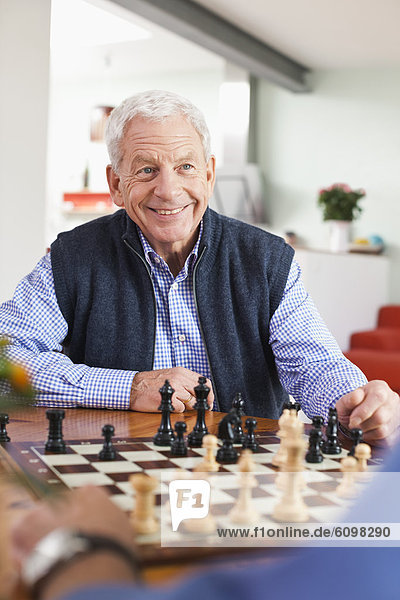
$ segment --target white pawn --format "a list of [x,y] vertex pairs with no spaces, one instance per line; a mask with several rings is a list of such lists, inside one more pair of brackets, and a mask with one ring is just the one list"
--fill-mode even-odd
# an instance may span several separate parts
[[216,436],[211,434],[208,434],[203,437],[202,443],[202,447],[206,448],[206,455],[204,458],[193,470],[197,472],[214,472],[218,471],[220,466],[217,462],[214,454],[215,450],[218,446],[218,440]]
[[240,484],[238,500],[230,512],[229,516],[232,522],[243,524],[251,524],[259,520],[260,516],[251,506],[251,488],[258,484],[253,472],[254,470],[254,463],[251,450],[243,450],[238,464],[240,471]]
[[368,466],[368,461],[371,457],[371,448],[368,444],[364,443],[359,443],[355,449],[355,457],[358,462],[358,473],[356,479],[362,482],[368,482],[371,478],[371,474],[367,472]]
[[136,533],[144,535],[155,533],[159,530],[159,523],[155,517],[155,491],[159,483],[157,479],[148,476],[143,473],[137,473],[130,476],[129,480],[135,491],[135,507],[131,514],[131,523]]
[[357,492],[355,484],[356,473],[358,469],[357,459],[352,456],[347,456],[341,460],[341,470],[343,474],[342,480],[336,489],[336,494],[343,498],[351,499],[357,497]]

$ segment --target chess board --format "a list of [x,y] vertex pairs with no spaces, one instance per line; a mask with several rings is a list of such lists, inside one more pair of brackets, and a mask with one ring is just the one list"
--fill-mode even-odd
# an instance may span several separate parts
[[[156,499],[156,511],[160,517],[161,507],[167,499],[168,485],[162,481],[161,472],[167,473],[171,480],[175,478],[178,469],[191,471],[203,460],[205,449],[189,448],[187,457],[173,457],[168,447],[155,446],[150,438],[135,438],[123,439],[113,438],[113,444],[117,453],[115,461],[100,461],[97,455],[104,445],[102,439],[66,442],[66,454],[48,454],[41,444],[25,442],[8,442],[2,446],[26,475],[41,485],[43,490],[73,488],[88,484],[102,487],[109,492],[113,501],[123,510],[130,511],[134,508],[134,491],[129,481],[130,474],[143,472],[160,479],[160,487]],[[338,497],[335,492],[340,474],[340,460],[348,454],[344,449],[340,455],[324,457],[324,461],[319,464],[306,463],[304,476],[306,485],[302,496],[309,510],[309,522],[335,522],[349,505],[349,501]],[[260,517],[256,524],[262,527],[274,522],[271,513],[281,494],[275,483],[277,472],[271,461],[278,448],[279,438],[272,433],[258,433],[256,437],[260,450],[252,455],[256,464],[257,485],[252,489],[252,505]],[[211,512],[216,521],[217,527],[223,528],[235,526],[229,521],[229,512],[234,505],[239,493],[239,480],[238,465],[221,465],[219,473],[212,476]],[[176,551],[166,548],[160,548],[160,535],[156,534],[151,536],[138,536],[137,543],[141,546],[144,563],[151,564],[153,560],[158,563],[164,558],[176,558]],[[369,469],[378,470],[383,459],[373,456],[368,462]],[[177,545],[185,546],[185,534],[183,528]]]

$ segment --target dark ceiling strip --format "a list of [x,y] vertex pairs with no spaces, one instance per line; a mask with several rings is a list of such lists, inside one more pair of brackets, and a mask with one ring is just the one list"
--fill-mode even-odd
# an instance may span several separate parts
[[310,91],[306,76],[309,71],[307,68],[277,51],[219,16],[191,0],[112,0],[116,3],[149,20],[222,56],[227,60],[247,70],[254,76],[266,79],[276,84],[295,92],[303,92]]

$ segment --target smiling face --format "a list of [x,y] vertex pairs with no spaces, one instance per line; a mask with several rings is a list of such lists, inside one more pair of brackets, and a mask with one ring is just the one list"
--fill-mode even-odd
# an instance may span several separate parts
[[212,193],[215,179],[215,160],[212,156],[209,161],[205,161],[203,148],[199,135],[191,124],[181,115],[175,115],[160,121],[154,121],[136,116],[128,125],[121,146],[121,160],[116,174],[111,166],[107,166],[107,177],[112,198],[115,204],[125,209],[130,217],[140,228],[156,252],[168,260],[168,256],[175,254],[185,259],[193,247],[197,238],[198,227]]

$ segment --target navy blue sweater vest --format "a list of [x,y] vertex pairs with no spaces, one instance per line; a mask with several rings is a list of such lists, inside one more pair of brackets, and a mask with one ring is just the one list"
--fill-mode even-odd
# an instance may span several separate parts
[[[279,382],[274,359],[269,343],[269,322],[282,297],[294,251],[280,238],[247,224],[220,215],[207,208],[198,259],[193,272],[193,287],[202,336],[207,350],[219,411],[229,411],[235,392],[240,391],[245,399],[245,412],[249,415],[277,418],[287,395]],[[61,233],[51,247],[51,256],[57,300],[68,325],[68,334],[64,343],[65,351],[72,361],[97,367],[144,371],[152,370],[153,363],[156,316],[155,299],[149,270],[135,225],[123,209],[112,215],[100,218],[67,232]]]

